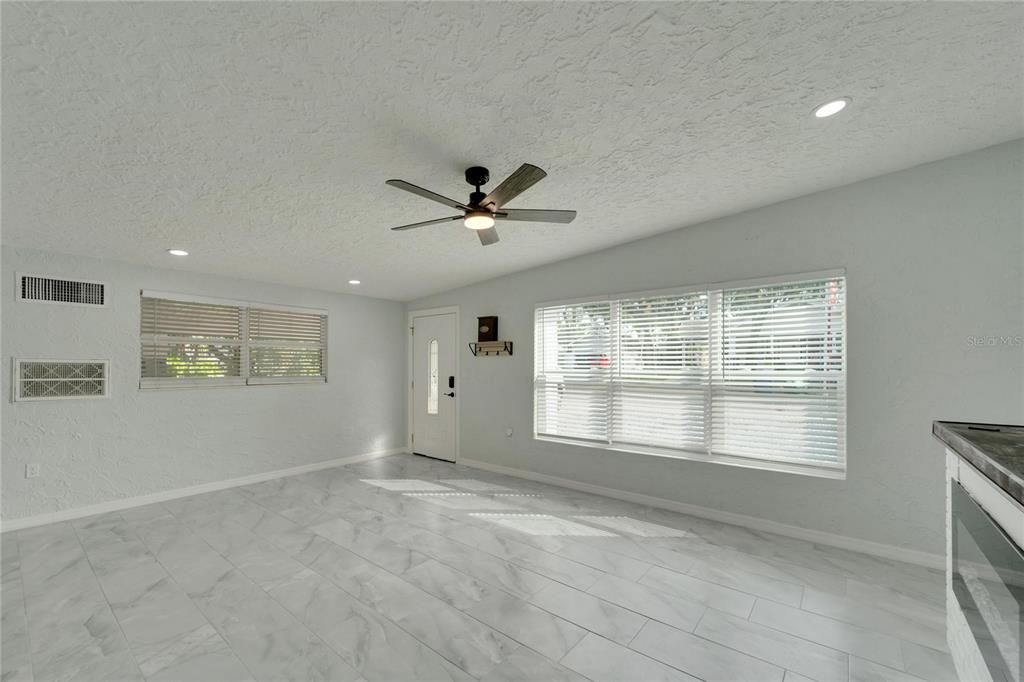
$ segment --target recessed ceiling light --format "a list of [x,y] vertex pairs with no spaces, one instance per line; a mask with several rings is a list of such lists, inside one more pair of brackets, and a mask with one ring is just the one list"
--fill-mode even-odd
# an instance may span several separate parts
[[179,249],[167,249],[167,253],[174,256],[188,256],[189,252],[185,250]]
[[347,282],[351,285],[357,285],[361,284],[361,281],[357,279],[352,279]]
[[818,118],[826,118],[834,115],[845,109],[851,100],[849,97],[844,97],[825,103],[815,108],[814,115]]

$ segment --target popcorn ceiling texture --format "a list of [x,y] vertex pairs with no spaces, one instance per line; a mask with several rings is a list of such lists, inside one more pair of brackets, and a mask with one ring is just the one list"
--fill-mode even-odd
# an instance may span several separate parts
[[[399,303],[208,276],[4,247],[2,290],[3,403],[2,414],[2,518],[8,520],[404,446],[406,317]],[[328,309],[328,384],[313,384],[140,391],[139,387],[139,290],[148,289]],[[31,359],[106,359],[110,361],[110,398],[11,403],[11,357]],[[16,271],[107,282],[108,307],[91,308],[16,301],[12,288]],[[41,465],[40,478],[25,479],[25,466],[32,461]]]
[[[3,3],[3,11],[3,220],[7,244],[329,290],[348,290],[347,279],[363,279],[362,294],[405,300],[1022,136],[1024,5],[1017,3],[275,3]],[[497,181],[525,160],[546,168],[551,175],[512,206],[577,209],[581,215],[573,225],[502,224],[500,245],[484,249],[457,222],[400,234],[388,227],[451,214],[446,208],[384,186],[394,176],[464,199],[468,193],[461,171],[470,164],[486,164]],[[854,106],[836,118],[818,122],[809,113],[815,105],[839,95],[853,96]],[[164,252],[169,247],[187,247],[193,256],[172,261]]]

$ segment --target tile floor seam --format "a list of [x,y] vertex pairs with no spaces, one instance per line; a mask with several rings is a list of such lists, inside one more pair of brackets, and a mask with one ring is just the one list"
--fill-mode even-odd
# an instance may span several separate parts
[[[447,661],[471,677],[475,677],[458,662],[453,660],[418,637],[401,624],[396,622],[391,618],[381,613],[372,606],[363,601],[356,595],[351,593],[347,588],[321,573],[311,565],[304,562],[295,557],[291,557],[298,563],[332,585],[340,589],[358,603],[366,608],[370,609],[375,614],[406,634],[419,644],[425,647],[443,659]],[[329,538],[314,533],[318,537],[340,549],[349,552],[392,576],[401,580],[412,587],[423,592],[436,600],[436,597],[404,579],[400,574],[396,574],[388,569],[377,564],[371,560],[355,552],[335,543]],[[458,609],[455,609],[460,613],[473,620],[483,626],[505,636],[514,641],[520,646],[526,646],[526,645],[480,621],[468,614]],[[287,607],[283,604],[260,584],[255,584],[266,593],[276,603],[287,610]],[[244,570],[236,566],[229,558],[225,557],[225,559],[245,575]],[[325,642],[328,647],[347,662],[347,659]],[[532,651],[543,657],[547,660],[551,659],[536,651],[530,647],[526,647]],[[264,508],[269,512],[281,516],[273,510]],[[287,551],[275,545],[279,549],[287,554]],[[300,620],[299,622],[308,629],[305,623]],[[318,558],[323,553],[322,552],[315,557]],[[357,672],[362,673],[357,668]],[[280,517],[289,520],[285,517]],[[495,667],[500,664],[495,664]]]
[[[215,631],[232,654],[251,676],[254,681],[258,678],[244,659],[238,653],[225,633],[212,622],[194,597],[178,582],[173,573],[159,558],[146,541],[138,533],[132,522],[125,520],[132,532],[146,548],[149,553],[167,574],[172,583],[187,597],[211,628]],[[231,562],[194,531],[170,509],[160,505],[175,521],[208,547],[212,551],[229,563]]]
[[[561,555],[519,538],[512,537],[504,533],[494,533],[496,537],[502,538],[506,538],[510,541],[519,543],[536,550],[547,553],[560,559],[581,565],[591,569],[606,573],[608,572],[603,570]],[[456,523],[463,523],[472,527],[487,531],[494,532],[494,529],[477,522],[456,516],[450,516],[444,513],[444,510],[437,510],[437,515]],[[645,574],[649,570],[651,566],[650,562],[643,561],[615,551],[602,549],[601,551],[612,553],[634,561],[641,561],[648,564],[648,568],[644,570]],[[301,485],[319,493],[324,491],[304,481],[296,481]],[[414,521],[407,521],[412,525],[418,528],[432,532],[431,528],[418,524]],[[453,541],[472,546],[452,538],[447,538]],[[572,543],[578,546],[590,547],[586,545],[579,543]],[[405,516],[400,519],[405,521]]]
[[[763,596],[738,587],[700,577],[692,573],[696,566],[690,568],[684,572],[668,566],[657,565],[665,570],[673,571],[710,584],[731,589],[757,599],[762,599],[787,606],[793,606],[793,605]],[[798,601],[802,602],[804,586],[777,579],[770,576],[759,576],[767,579],[779,581],[800,589],[800,598]],[[800,608],[799,606],[794,608]]]
[[633,582],[638,584],[642,584],[642,580],[655,568],[655,564],[648,562],[644,562],[648,564],[643,573],[637,576]]
[[[372,564],[377,568],[402,581],[411,587],[422,592],[431,598],[437,600],[485,628],[508,638],[519,646],[524,647],[551,662],[559,663],[525,643],[477,618],[463,610],[451,605],[404,578],[403,574],[395,573],[386,568],[374,563],[369,559],[355,552],[335,543],[328,538],[322,536],[318,536],[339,548],[349,552]],[[422,645],[426,647],[468,674],[473,675],[461,665],[433,647],[400,624],[360,599],[358,595],[353,594],[343,585],[336,582],[313,567],[300,561],[307,568],[326,581],[342,590],[356,601],[405,632]],[[459,571],[456,567],[447,566],[453,570]],[[588,632],[592,631],[575,624]],[[514,595],[508,595],[514,598],[520,599]],[[521,600],[525,603],[530,604],[527,600]]]
[[[17,579],[20,585],[22,598],[21,609],[24,618],[25,626],[25,636],[28,643],[28,661],[31,674],[31,679],[35,681],[35,657],[32,653],[34,650],[32,643],[31,629],[29,625],[26,592],[24,578],[22,568],[22,563],[19,534],[17,532],[12,534],[12,539],[17,547],[18,557],[18,574]],[[2,581],[2,576],[0,576],[0,581]]]
[[[73,532],[87,564],[93,577],[103,596],[106,607],[110,612],[112,617],[117,624],[119,631],[129,653],[131,654],[132,660],[142,679],[146,679],[142,673],[141,668],[135,653],[132,648],[121,622],[114,610],[106,591],[96,573],[94,566],[82,541],[77,527],[70,521],[66,522]],[[121,518],[120,513],[115,512],[118,518]]]
[[[624,647],[632,649],[632,644],[647,625],[649,623],[653,621],[649,618],[644,617],[646,618],[644,623],[630,639],[628,643]],[[698,622],[699,625],[699,619]]]
[[[737,649],[734,647],[714,640],[697,633],[696,630],[699,625],[699,621],[693,632],[687,632],[681,629],[659,621],[655,621],[666,627],[674,629],[705,641],[720,647],[725,648],[749,658],[757,660],[783,670],[789,670],[789,668],[751,653]],[[847,665],[848,671],[851,667],[852,655],[842,652],[837,652],[847,657]],[[723,612],[707,607],[707,611],[713,611],[726,616],[730,615]],[[697,676],[693,673],[680,669],[685,673],[695,677]],[[791,672],[807,677],[808,676],[796,671]],[[640,653],[644,653],[632,648],[632,641],[629,648]],[[658,661],[667,665],[671,665],[663,661]],[[701,617],[702,621],[706,612]],[[827,648],[825,645],[818,645]]]
[[[341,590],[345,594],[362,606],[370,610],[378,616],[406,634],[419,644],[425,647],[464,672],[469,673],[460,665],[432,647],[428,644],[417,637],[400,624],[394,621],[389,617],[382,614],[371,606],[361,600],[342,586],[321,573],[311,566],[297,559],[297,562],[304,566],[306,570],[312,571],[315,575]],[[273,601],[291,614],[292,612],[276,597],[260,584],[256,583],[258,587],[264,591]],[[324,640],[325,644],[340,657],[347,662],[347,658],[337,651],[328,643]],[[309,628],[299,617],[292,614],[303,626]],[[343,550],[346,549],[336,544],[326,538],[322,538]],[[355,669],[358,673],[362,674],[361,670]],[[364,556],[356,555],[365,560]],[[380,570],[386,570],[379,566]],[[243,572],[242,569],[238,568],[238,570]],[[321,556],[318,553],[317,557]]]
[[[539,592],[528,599],[522,600],[553,616],[557,617],[585,630],[590,633],[609,639],[599,633],[589,629],[586,625],[559,614],[541,605],[534,602],[532,599],[551,586],[547,586]],[[638,616],[644,618],[645,622],[651,620],[648,616],[631,610],[597,596],[585,591],[576,589],[569,586],[563,586],[582,593],[610,606],[622,609]],[[641,625],[630,639],[630,643],[635,638],[644,625]],[[514,597],[516,595],[509,595]]]
[[872,661],[861,656],[851,656],[850,676],[852,681],[853,671],[853,658],[856,658],[867,661],[888,671],[891,671],[900,675],[909,677],[915,680],[921,680],[921,682],[929,682],[925,679],[906,671],[901,671],[886,665]]
[[[391,575],[401,580],[415,589],[422,591],[426,594],[435,599],[439,599],[442,603],[446,603],[434,595],[424,590],[415,584],[408,581],[404,576],[404,574],[395,573],[389,569],[373,562],[371,559],[360,554],[354,550],[351,550],[335,543],[329,538],[318,534],[313,531],[311,531],[319,537],[326,541],[343,550],[348,551],[386,572]],[[526,643],[519,640],[514,636],[500,630],[480,620],[471,614],[459,608],[452,606],[455,610],[478,623],[484,627],[499,633],[517,643],[518,645],[526,648],[549,661],[556,663],[560,662],[561,658],[556,661],[550,658],[541,652],[535,649]],[[484,581],[487,584],[501,592],[508,595],[513,598],[518,599],[543,611],[548,614],[581,628],[587,633],[593,634],[597,636],[602,636],[578,623],[572,621],[549,611],[538,606],[527,599],[522,599],[505,591],[502,587],[493,585]],[[461,669],[464,670],[457,662],[451,660],[442,653],[436,650],[427,643],[422,641],[412,633],[407,631],[400,624],[396,623],[386,616],[376,611],[374,612],[376,613],[404,631],[405,631],[418,642],[425,646]],[[347,590],[344,586],[337,583],[327,576],[323,575],[312,566],[301,561],[298,562],[301,563],[319,576],[338,587],[358,601],[360,603],[366,605],[358,597]],[[465,573],[458,568],[459,567],[452,566],[435,557],[430,558],[459,573]],[[488,553],[482,550],[476,550],[482,552],[500,560],[512,563],[509,559]],[[553,578],[547,578],[551,581],[562,585],[571,589],[579,589],[561,582]],[[411,549],[414,551],[419,551],[408,546],[398,542],[395,543],[407,549]],[[259,506],[271,513],[278,514],[273,510],[265,507]],[[465,544],[456,540],[452,540],[444,536],[438,536],[461,544]],[[606,601],[595,595],[590,595],[602,601]],[[586,594],[591,594],[583,590],[578,590]],[[307,487],[312,487],[307,484],[300,482]],[[572,648],[578,646],[579,642],[577,642]],[[469,545],[463,545],[475,549],[477,549]],[[642,614],[637,614],[645,618],[648,618]],[[428,532],[434,532],[424,528]],[[457,521],[459,519],[452,519],[453,521]],[[582,641],[583,637],[579,640]],[[526,570],[531,570],[527,568]],[[600,569],[592,569],[596,570]]]
[[[522,569],[541,576],[553,582],[557,582],[558,583],[574,589],[581,589],[571,584],[563,582],[562,580],[550,576],[543,573],[540,573],[533,568],[521,562],[517,562],[510,558],[501,556],[480,548],[458,539],[449,537],[444,535],[440,535],[428,527],[418,525],[413,521],[408,521],[403,517],[396,517],[395,520],[400,521],[405,521],[424,532],[427,532],[436,535],[449,542],[452,542],[480,553],[485,554],[490,557],[496,559],[512,564]],[[541,551],[556,557],[562,560],[577,564],[591,570],[600,572],[603,574],[608,574],[606,571],[585,565],[566,558],[554,553],[548,552],[537,547],[515,540],[509,540],[513,542],[517,542],[537,551]],[[459,570],[457,566],[452,566],[445,561],[436,557],[430,556],[440,563],[442,563],[455,570]],[[423,554],[421,551],[397,541],[391,540],[395,544],[397,544],[413,551],[417,551]],[[464,520],[456,517],[449,517],[443,517],[455,523],[464,523]],[[481,530],[490,530],[482,526],[477,526],[473,524],[468,524]],[[330,539],[315,532],[316,531],[310,531],[313,532],[323,539],[330,541]],[[358,555],[376,565],[378,565],[372,559]],[[264,506],[263,508],[272,513],[278,513],[273,510]],[[502,586],[498,586],[488,583],[497,588],[503,590]],[[388,516],[394,516],[385,512],[380,512]],[[313,487],[301,482],[305,487]],[[376,533],[372,533],[379,537],[383,537]],[[290,521],[292,521],[286,517],[281,517]],[[308,526],[303,528],[309,530]],[[354,550],[348,550],[354,552]]]
[[[898,669],[862,655],[844,651],[833,646],[792,632],[775,627],[770,624],[752,620],[746,619],[753,624],[761,626],[786,635],[823,647],[828,648],[851,657],[855,656],[901,672],[907,672],[904,666]],[[798,609],[807,614],[829,620],[841,626],[866,630],[867,628],[814,612]],[[874,632],[868,631],[872,634],[879,635],[893,639],[899,645],[900,659],[905,667],[905,664],[902,645],[908,641],[899,637],[882,632]],[[921,644],[917,645],[926,648],[931,648]],[[796,671],[792,671],[796,674],[801,674]],[[752,606],[751,615],[754,609]]]
[[[688,676],[704,682],[705,678],[701,678],[696,673],[688,671],[676,665],[656,658],[646,653],[633,648],[630,646],[624,646],[624,648],[633,653],[641,656],[660,665],[662,665],[682,673]],[[595,632],[594,634],[598,637],[606,640],[617,646],[622,646],[605,638]],[[643,628],[632,638],[634,639],[639,635]],[[665,626],[669,628],[673,626]],[[775,667],[781,667],[780,665]]]
[[[591,592],[589,590],[578,590],[590,596],[618,607],[631,612],[648,620],[685,632],[693,632],[684,629],[653,616],[620,603],[611,601],[606,598]],[[645,588],[663,597],[667,596],[672,598],[691,603],[693,605],[704,609],[694,626],[695,629],[706,612],[706,610],[712,608],[693,600],[676,596],[670,594],[666,595],[659,591],[642,584],[636,583],[641,587]]]
[[[297,623],[343,661],[347,665],[361,675],[361,671],[355,668],[345,657],[290,611],[263,587],[263,585],[253,579],[227,556],[220,552],[198,533],[193,530],[188,522],[178,517],[172,510],[167,510],[170,515],[176,519],[178,523],[187,528],[189,533],[196,537],[237,571],[243,575],[256,587],[261,590],[276,604],[286,611]],[[210,626],[217,632],[221,639],[239,662],[252,676],[254,680],[260,678],[253,671],[242,655],[235,648],[227,634],[219,628],[210,620],[205,611],[194,598],[175,581],[170,570],[161,565],[175,583],[192,602]],[[273,632],[281,632],[286,628],[279,628]],[[159,564],[159,559],[153,554],[154,558]]]

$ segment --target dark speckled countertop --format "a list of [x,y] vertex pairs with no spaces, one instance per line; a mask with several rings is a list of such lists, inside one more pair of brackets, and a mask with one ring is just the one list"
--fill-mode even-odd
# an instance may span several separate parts
[[1024,426],[934,421],[932,430],[934,435],[956,453],[973,465],[995,484],[1024,506]]

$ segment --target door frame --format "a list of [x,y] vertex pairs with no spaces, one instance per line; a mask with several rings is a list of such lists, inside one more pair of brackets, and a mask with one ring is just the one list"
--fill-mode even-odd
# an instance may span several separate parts
[[407,447],[410,454],[414,453],[412,439],[414,423],[413,383],[414,379],[413,336],[414,319],[417,317],[450,314],[454,314],[455,324],[455,374],[457,381],[455,391],[455,446],[454,459],[457,464],[461,456],[460,447],[460,414],[462,382],[459,341],[460,331],[460,307],[456,305],[425,309],[409,310],[407,314],[407,329],[410,333],[406,336],[407,344],[407,410],[406,421]]

